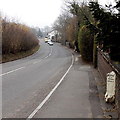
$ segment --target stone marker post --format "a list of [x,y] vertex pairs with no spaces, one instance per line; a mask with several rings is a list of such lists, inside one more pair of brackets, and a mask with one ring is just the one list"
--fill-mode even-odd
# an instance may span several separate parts
[[116,73],[113,71],[107,74],[107,84],[106,89],[105,100],[106,102],[110,102],[110,103],[114,102],[115,98],[115,85],[116,77]]

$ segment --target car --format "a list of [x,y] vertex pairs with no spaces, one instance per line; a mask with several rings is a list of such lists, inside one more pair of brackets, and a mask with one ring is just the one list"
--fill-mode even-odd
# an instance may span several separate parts
[[48,43],[51,47],[53,44],[53,42],[49,41],[48,42]]
[[45,43],[49,42],[48,41],[48,37],[45,37]]

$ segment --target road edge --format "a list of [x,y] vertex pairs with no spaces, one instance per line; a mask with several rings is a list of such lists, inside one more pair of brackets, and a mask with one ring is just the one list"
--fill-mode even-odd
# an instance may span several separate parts
[[48,100],[59,86],[62,82],[72,67],[74,62],[74,56],[72,53],[72,63],[71,64],[65,73],[59,81],[55,86],[49,93],[45,98],[37,107],[27,118],[26,120],[28,120],[32,119],[35,115],[43,106]]

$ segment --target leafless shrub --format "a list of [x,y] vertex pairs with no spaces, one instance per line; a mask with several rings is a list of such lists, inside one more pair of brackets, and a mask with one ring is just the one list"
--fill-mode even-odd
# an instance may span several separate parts
[[30,28],[25,25],[11,21],[7,20],[7,18],[3,18],[2,21],[2,31],[3,29],[2,38],[2,54],[10,54],[10,53],[14,54],[22,51],[26,51],[31,49],[38,45],[39,42],[36,36],[32,33]]

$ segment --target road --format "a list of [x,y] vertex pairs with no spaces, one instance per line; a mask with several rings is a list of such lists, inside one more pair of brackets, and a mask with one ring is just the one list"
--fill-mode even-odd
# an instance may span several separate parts
[[75,53],[69,49],[63,46],[58,43],[54,43],[54,45],[50,46],[41,39],[40,42],[40,48],[38,52],[28,57],[18,60],[2,64],[2,74],[0,74],[0,77],[2,77],[2,108],[3,118],[103,118],[103,112],[99,98],[99,93],[96,84],[95,79],[96,79],[93,73],[93,69],[90,65],[83,62],[79,54]]
[[55,43],[52,47],[47,44],[42,40],[40,40],[40,49],[38,52],[31,56],[18,60],[2,64],[2,73],[0,77],[2,77],[2,103],[3,107],[2,108],[3,114],[2,118],[27,118],[34,110],[45,98],[54,87],[59,81],[68,69],[71,64],[72,60],[72,55],[70,51],[64,47],[62,47],[59,43]]

